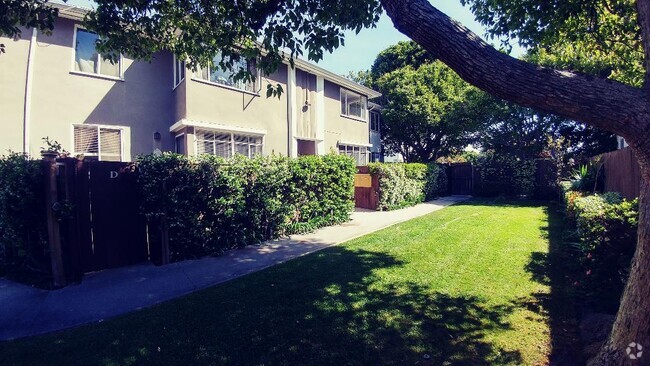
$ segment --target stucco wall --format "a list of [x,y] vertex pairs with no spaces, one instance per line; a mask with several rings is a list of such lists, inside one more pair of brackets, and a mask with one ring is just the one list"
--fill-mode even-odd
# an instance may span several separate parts
[[9,150],[21,152],[23,147],[23,131],[24,103],[26,76],[27,61],[29,49],[29,42],[31,35],[31,31],[23,28],[22,39],[16,40],[9,39],[5,37],[0,37],[0,44],[4,44],[6,53],[0,55],[0,124],[2,128],[2,133],[0,133],[0,155],[6,154]]
[[[186,118],[190,120],[229,126],[239,128],[265,131],[263,154],[268,155],[272,153],[287,155],[288,151],[287,102],[287,67],[283,65],[272,75],[261,78],[261,87],[258,95],[230,89],[221,86],[200,81],[188,70],[190,80],[186,80],[187,104]],[[266,97],[267,84],[274,85],[280,83],[285,91],[280,97]]]
[[324,84],[325,106],[325,147],[326,151],[333,149],[338,151],[337,142],[342,141],[353,142],[357,144],[369,144],[369,125],[368,121],[361,121],[356,119],[345,117],[341,115],[340,97],[340,86],[326,80]]
[[[162,149],[171,150],[174,142],[168,129],[173,121],[174,105],[172,90],[172,56],[167,53],[156,54],[151,62],[136,62],[127,57],[123,58],[123,81],[70,73],[73,69],[74,50],[73,45],[74,21],[58,18],[52,36],[39,35],[35,55],[33,71],[31,134],[31,154],[37,154],[42,143],[41,139],[46,136],[59,142],[69,151],[73,151],[72,124],[96,124],[129,127],[125,134],[124,149],[127,161],[139,154],[153,152],[153,135],[157,130],[162,136]],[[27,61],[26,56],[11,60],[17,64],[26,65]],[[5,93],[3,88],[2,103],[6,103]],[[2,140],[1,148],[5,149],[5,142]],[[20,89],[17,85],[11,89]],[[3,65],[3,73],[7,68]]]

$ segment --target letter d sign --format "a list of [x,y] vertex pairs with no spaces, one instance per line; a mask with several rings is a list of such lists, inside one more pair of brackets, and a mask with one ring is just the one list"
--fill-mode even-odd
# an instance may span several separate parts
[[119,175],[120,174],[116,171],[110,171],[110,178],[113,179],[117,178]]

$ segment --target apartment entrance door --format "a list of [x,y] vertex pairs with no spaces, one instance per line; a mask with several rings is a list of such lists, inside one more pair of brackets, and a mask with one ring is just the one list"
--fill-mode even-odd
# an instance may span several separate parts
[[316,155],[316,142],[314,141],[307,140],[303,140],[297,139],[298,145],[298,156],[309,155]]

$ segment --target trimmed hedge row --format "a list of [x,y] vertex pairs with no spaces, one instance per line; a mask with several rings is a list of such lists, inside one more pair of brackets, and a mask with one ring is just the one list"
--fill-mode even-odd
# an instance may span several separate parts
[[491,153],[487,153],[480,156],[474,164],[476,170],[480,177],[478,181],[475,185],[475,194],[481,196],[517,196],[522,195],[531,196],[535,193],[536,185],[536,172],[537,164],[535,160],[523,160],[510,156]]
[[[238,156],[228,160],[208,155],[192,157],[169,153],[158,155],[140,156],[137,163],[142,201],[141,210],[151,224],[166,221],[169,235],[170,253],[172,261],[219,254],[226,250],[275,238],[287,234],[310,231],[320,227],[347,221],[353,207],[355,163],[350,157],[340,155],[310,156],[293,159],[278,156],[247,158]],[[150,226],[150,235],[156,240],[155,231]]]
[[636,248],[638,223],[638,199],[627,201],[618,193],[607,193],[590,195],[580,192],[571,190],[571,184],[562,184],[564,202],[570,231],[568,238],[573,240],[572,247],[576,252],[581,271],[577,282],[590,304],[602,310],[615,312],[618,307],[619,301],[629,274],[630,264]]
[[446,194],[447,188],[447,177],[446,172],[442,167],[437,164],[405,163],[372,163],[368,165],[371,175],[378,177],[379,183],[379,199],[378,210],[392,210],[415,205],[417,204]]

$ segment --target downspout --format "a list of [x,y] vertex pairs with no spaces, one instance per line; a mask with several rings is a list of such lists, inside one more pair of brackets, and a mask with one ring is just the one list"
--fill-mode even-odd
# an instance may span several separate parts
[[33,70],[37,33],[37,28],[33,28],[30,43],[27,62],[24,107],[24,117],[23,126],[24,130],[23,137],[23,153],[28,154],[30,153],[30,135],[31,113],[31,96],[32,92]]
[[288,64],[288,82],[287,99],[288,137],[288,157],[297,157],[297,143],[295,139],[297,115],[296,110],[296,68]]

